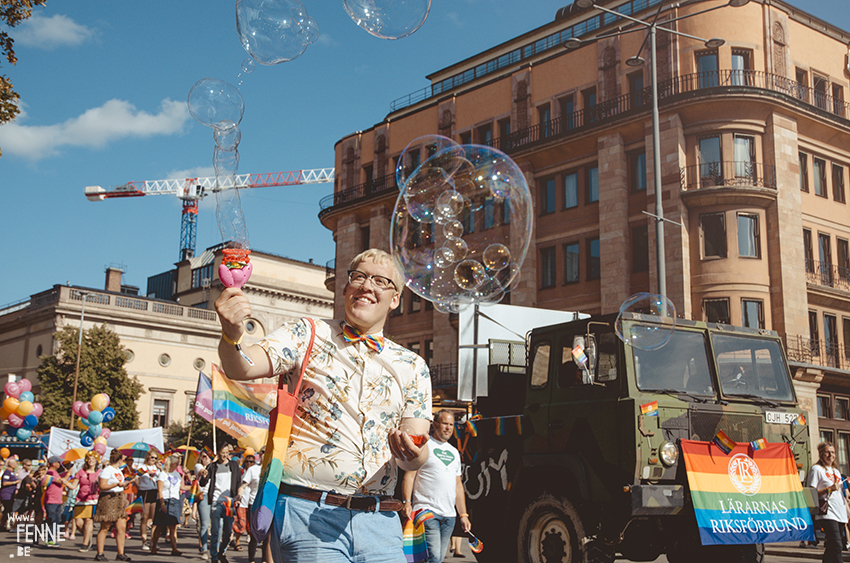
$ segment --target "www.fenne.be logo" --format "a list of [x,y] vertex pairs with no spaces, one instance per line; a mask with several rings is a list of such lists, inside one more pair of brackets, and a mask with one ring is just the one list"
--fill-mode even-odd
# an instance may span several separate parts
[[21,516],[16,514],[11,516],[11,521],[14,525],[17,544],[9,555],[10,558],[19,557],[27,557],[31,555],[32,546],[38,544],[50,546],[54,544],[58,546],[59,542],[64,541],[65,524],[59,524],[55,523],[51,524],[44,523],[36,524],[31,516]]

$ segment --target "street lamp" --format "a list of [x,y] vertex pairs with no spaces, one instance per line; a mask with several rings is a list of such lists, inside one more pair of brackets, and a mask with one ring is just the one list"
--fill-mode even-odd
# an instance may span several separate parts
[[[629,30],[619,30],[615,32],[596,36],[593,41],[625,34],[642,29],[649,29],[648,35],[651,61],[650,70],[652,115],[653,169],[655,205],[654,214],[656,225],[656,258],[658,285],[658,293],[666,299],[666,266],[664,242],[664,220],[662,202],[660,139],[660,126],[659,122],[656,35],[658,29],[673,34],[701,41],[709,48],[718,48],[724,44],[725,40],[718,38],[705,39],[667,28],[658,26],[658,18],[664,7],[664,0],[660,3],[652,21],[644,21],[598,5],[595,0],[575,0],[575,5],[581,8],[593,8],[638,24],[640,28]],[[748,4],[750,0],[730,0],[725,4],[661,22],[667,24],[729,6],[738,8]],[[626,65],[632,67],[642,66],[645,61],[640,55],[646,42],[645,38],[637,54],[626,60]],[[569,38],[561,45],[568,50],[574,50],[586,43],[577,38]]]
[[[82,301],[81,314],[76,363],[72,401],[72,406],[77,399],[77,394],[80,364],[83,329],[84,311],[86,299],[89,292],[84,291],[80,291],[76,294],[80,296]],[[74,430],[74,414],[73,409],[72,410],[69,429]]]

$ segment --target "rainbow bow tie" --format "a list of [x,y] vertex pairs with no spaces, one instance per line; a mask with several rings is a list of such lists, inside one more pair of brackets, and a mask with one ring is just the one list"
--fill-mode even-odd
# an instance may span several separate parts
[[385,344],[383,336],[375,336],[367,334],[363,334],[362,332],[346,323],[343,323],[343,338],[346,343],[350,343],[360,341],[362,341],[371,349],[380,354],[383,349]]

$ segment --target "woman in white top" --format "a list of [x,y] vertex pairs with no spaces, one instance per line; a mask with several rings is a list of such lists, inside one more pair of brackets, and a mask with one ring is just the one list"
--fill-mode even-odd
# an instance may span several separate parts
[[100,492],[93,520],[102,523],[96,539],[97,550],[96,561],[105,561],[104,549],[106,536],[114,523],[116,530],[117,555],[116,560],[127,561],[131,560],[124,552],[125,536],[127,515],[126,514],[127,500],[125,492],[126,487],[135,482],[137,478],[128,481],[119,468],[124,460],[124,456],[119,450],[115,449],[111,451],[108,465],[101,470],[98,481]]
[[165,459],[164,469],[157,475],[157,489],[158,493],[150,551],[153,555],[157,553],[157,543],[164,530],[168,528],[172,549],[171,556],[178,556],[183,554],[177,548],[176,530],[180,520],[181,512],[181,492],[190,488],[184,484],[182,475],[176,470],[180,463],[180,456],[172,455]]
[[139,475],[139,483],[138,487],[144,508],[141,517],[140,533],[142,541],[142,549],[146,551],[150,549],[150,545],[147,541],[148,533],[148,523],[153,523],[154,515],[157,502],[157,488],[156,481],[159,470],[157,466],[157,454],[150,450],[146,455],[143,464],[138,467],[137,472]]
[[842,491],[843,480],[835,462],[835,450],[832,444],[823,442],[818,445],[819,460],[812,467],[809,478],[809,486],[817,488],[820,500],[828,499],[828,508],[826,513],[817,517],[825,535],[825,548],[822,559],[822,563],[842,563],[842,551],[841,528],[848,521],[846,507]]

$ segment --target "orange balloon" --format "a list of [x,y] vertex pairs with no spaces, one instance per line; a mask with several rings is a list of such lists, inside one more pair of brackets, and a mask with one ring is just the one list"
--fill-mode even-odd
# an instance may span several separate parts
[[25,417],[33,412],[33,403],[29,401],[20,401],[16,413],[20,416]]
[[11,453],[9,449],[5,447],[1,448],[0,449],[0,457],[5,460],[7,458],[8,458]]
[[19,400],[13,397],[8,397],[3,401],[3,406],[6,411],[10,413],[16,412],[20,403]]

